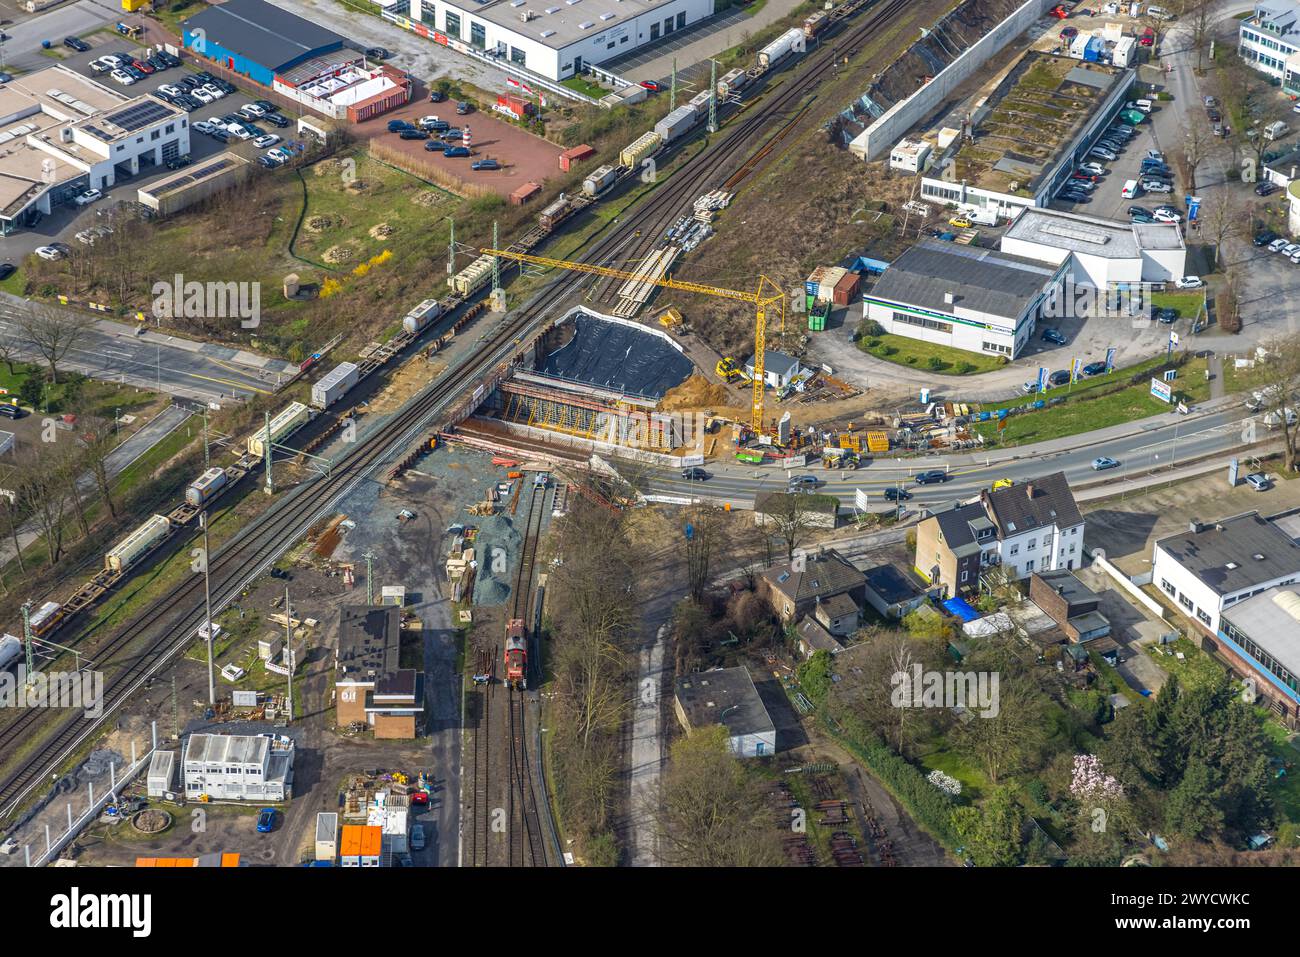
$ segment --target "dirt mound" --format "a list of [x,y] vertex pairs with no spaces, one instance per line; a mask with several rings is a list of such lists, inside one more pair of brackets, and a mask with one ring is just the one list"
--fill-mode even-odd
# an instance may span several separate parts
[[479,524],[479,532],[475,542],[476,555],[478,566],[473,592],[474,604],[481,606],[499,606],[505,604],[512,591],[513,575],[521,556],[522,536],[508,517],[497,515],[482,520]]
[[311,232],[320,233],[325,231],[336,225],[336,221],[332,217],[324,215],[316,215],[308,217],[304,224],[304,228]]
[[336,245],[327,249],[321,258],[327,263],[334,264],[345,263],[355,259],[358,253],[356,245],[350,242]]
[[347,169],[355,170],[355,161],[350,161],[346,162],[341,159],[327,159],[314,164],[311,168],[314,174],[319,177],[329,175],[340,175]]
[[436,206],[441,204],[445,198],[445,194],[437,191],[429,190],[425,190],[414,195],[411,200],[415,205],[427,208]]
[[395,231],[393,227],[386,223],[379,223],[369,229],[369,234],[372,238],[381,240],[392,236]]
[[695,373],[682,383],[666,392],[660,403],[660,409],[664,411],[678,411],[702,409],[708,408],[712,409],[732,403],[734,398],[723,384],[711,382],[701,374]]

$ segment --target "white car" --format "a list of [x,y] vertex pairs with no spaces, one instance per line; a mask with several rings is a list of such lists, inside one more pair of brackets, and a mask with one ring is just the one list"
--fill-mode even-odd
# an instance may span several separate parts
[[1106,168],[1097,163],[1089,162],[1079,166],[1079,171],[1090,175],[1101,176],[1106,174]]
[[1103,147],[1093,147],[1087,155],[1097,157],[1109,161],[1113,161],[1117,158],[1117,154]]
[[249,103],[240,108],[239,112],[260,118],[266,115],[266,110],[254,103]]
[[100,57],[89,61],[88,66],[94,73],[99,74],[106,73],[113,69],[116,64],[104,57]]
[[1158,209],[1153,212],[1153,217],[1159,222],[1172,224],[1181,222],[1182,218],[1179,212],[1162,209]]
[[131,75],[120,69],[114,69],[110,75],[113,80],[123,85],[133,85],[136,81]]
[[52,261],[63,258],[64,252],[52,246],[41,246],[34,250],[35,254],[43,260]]
[[240,125],[235,123],[231,123],[226,126],[226,130],[229,136],[242,140],[250,139],[252,135],[247,129]]
[[1172,186],[1168,183],[1161,180],[1150,179],[1141,181],[1141,186],[1146,192],[1153,193],[1167,194],[1172,192]]
[[1198,276],[1184,276],[1175,281],[1176,288],[1181,289],[1195,289],[1202,288],[1205,284],[1203,280]]
[[1268,250],[1272,252],[1280,252],[1284,250],[1286,246],[1291,245],[1285,238],[1279,238],[1268,244]]
[[266,155],[271,158],[281,163],[289,162],[294,157],[291,153],[282,147],[276,147],[267,151]]
[[1287,242],[1281,249],[1282,254],[1288,257],[1298,251],[1300,251],[1300,244]]
[[205,104],[209,104],[214,101],[214,97],[208,92],[206,87],[195,87],[189,91],[189,95],[194,98]]
[[[1282,414],[1276,409],[1265,415],[1263,421],[1265,425],[1271,428],[1281,424],[1282,420]],[[1293,408],[1287,407],[1284,411],[1287,425],[1289,426],[1297,424],[1297,415]]]
[[207,120],[200,120],[195,122],[191,125],[192,130],[205,134],[211,133],[215,128],[214,124]]
[[202,85],[202,89],[206,91],[214,100],[221,99],[225,94],[222,90],[213,84],[208,84]]
[[183,91],[179,88],[173,85],[167,84],[163,84],[158,89],[159,93],[174,97],[181,94]]
[[262,149],[267,149],[274,146],[280,142],[281,138],[275,134],[267,134],[257,137],[253,142],[255,147]]
[[102,192],[96,188],[90,188],[78,195],[74,199],[74,203],[79,206],[85,206],[103,197]]

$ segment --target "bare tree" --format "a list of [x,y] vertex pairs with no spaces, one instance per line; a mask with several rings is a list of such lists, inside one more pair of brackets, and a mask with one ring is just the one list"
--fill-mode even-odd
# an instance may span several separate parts
[[69,309],[30,302],[26,311],[18,319],[18,324],[24,335],[49,366],[51,381],[58,384],[58,365],[85,336],[93,320],[88,316]]
[[698,505],[688,510],[684,518],[687,526],[686,551],[688,579],[691,598],[698,603],[702,601],[710,579],[712,555],[721,531],[721,509],[708,505]]
[[1205,158],[1211,144],[1209,139],[1204,133],[1198,119],[1193,119],[1185,133],[1181,151],[1174,154],[1174,161],[1181,177],[1186,184],[1189,192],[1194,194],[1196,190],[1196,176],[1199,165]]
[[0,361],[5,364],[11,377],[17,374],[16,366],[24,361],[22,351],[22,339],[9,330],[0,331]]
[[1262,386],[1258,393],[1262,401],[1263,424],[1269,429],[1280,434],[1284,442],[1284,468],[1288,471],[1296,470],[1297,442],[1300,438],[1300,338],[1290,336],[1272,340],[1264,345],[1265,355],[1256,365]]
[[815,514],[810,507],[814,499],[822,496],[812,496],[802,493],[772,493],[755,505],[764,520],[772,525],[785,546],[787,561],[793,560],[794,553],[814,524]]
[[1196,68],[1198,72],[1203,71],[1205,64],[1205,56],[1208,50],[1213,22],[1211,15],[1211,3],[1207,0],[1190,0],[1182,5],[1181,14],[1190,25],[1191,45],[1196,54]]
[[116,423],[99,416],[84,411],[78,414],[78,424],[84,445],[84,461],[94,478],[100,497],[112,518],[117,516],[116,506],[111,493],[111,483],[108,471],[108,457],[116,446],[115,439]]
[[1207,233],[1214,243],[1211,265],[1215,270],[1223,265],[1223,246],[1228,239],[1248,231],[1249,223],[1247,208],[1237,200],[1235,194],[1226,189],[1219,189],[1203,207],[1198,221],[1203,222]]

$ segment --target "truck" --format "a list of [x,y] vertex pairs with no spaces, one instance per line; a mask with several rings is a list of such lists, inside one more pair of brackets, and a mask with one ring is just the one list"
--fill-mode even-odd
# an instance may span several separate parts
[[1266,126],[1264,132],[1264,141],[1274,141],[1284,136],[1290,130],[1286,122],[1276,121]]
[[201,508],[214,498],[226,485],[228,480],[224,469],[217,467],[208,469],[186,488],[184,497],[187,504],[197,508]]
[[105,554],[105,567],[107,571],[120,573],[126,571],[161,542],[171,532],[171,523],[165,515],[155,514]]
[[998,221],[998,215],[995,209],[983,206],[962,207],[962,214],[974,224],[996,226]]
[[414,335],[419,333],[431,322],[437,319],[443,313],[443,307],[437,299],[430,298],[422,301],[408,312],[403,320],[403,328],[406,333]]
[[313,385],[311,393],[311,405],[322,410],[328,407],[340,398],[357,383],[359,375],[359,366],[350,362],[342,362]]

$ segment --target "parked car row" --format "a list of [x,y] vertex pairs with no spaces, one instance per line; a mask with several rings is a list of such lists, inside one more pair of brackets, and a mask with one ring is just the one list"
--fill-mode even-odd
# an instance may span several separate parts
[[[107,74],[116,82],[125,86],[132,85],[158,72],[180,66],[181,62],[178,58],[165,51],[157,51],[140,60],[125,54],[106,54],[92,60],[87,64],[90,70],[97,74]],[[85,44],[85,50],[90,50],[89,46]]]

